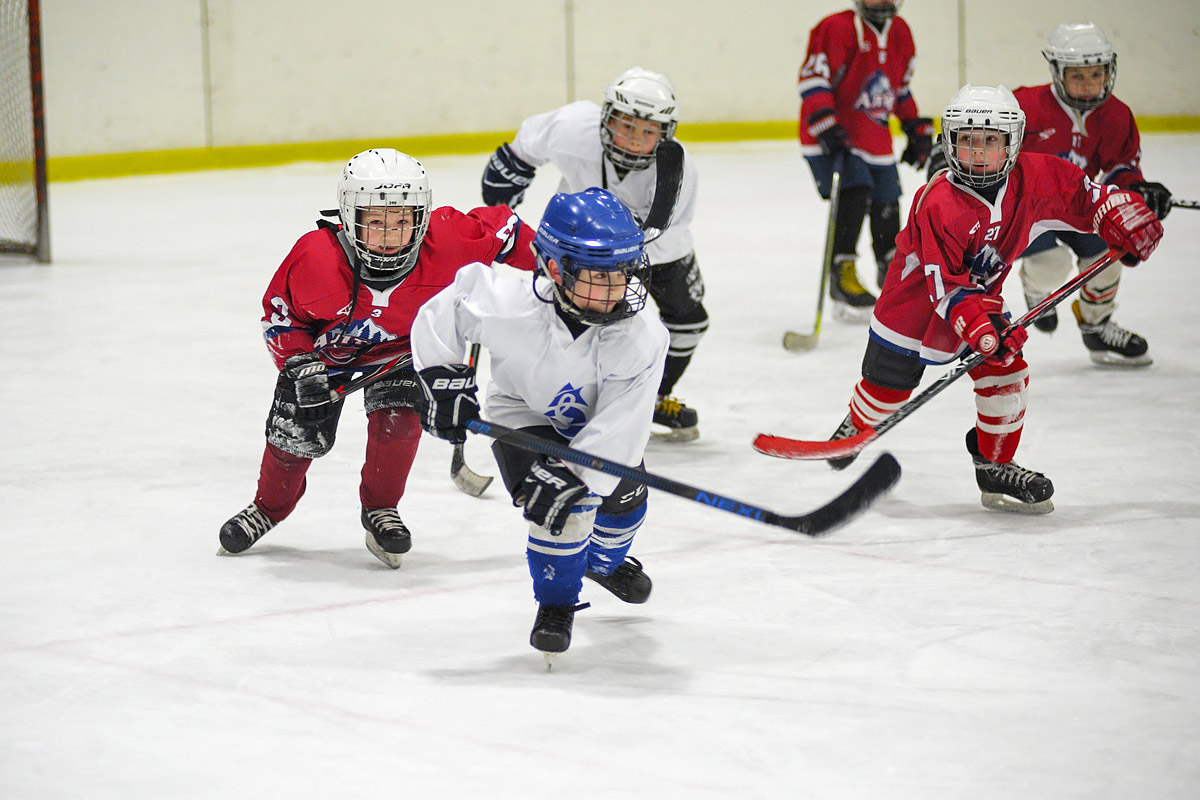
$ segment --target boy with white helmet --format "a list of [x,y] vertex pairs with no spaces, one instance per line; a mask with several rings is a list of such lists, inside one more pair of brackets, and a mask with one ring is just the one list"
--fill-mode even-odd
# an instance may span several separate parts
[[[420,405],[421,424],[430,433],[457,443],[465,439],[465,423],[478,417],[473,367],[460,363],[466,342],[479,342],[489,350],[492,370],[483,411],[489,421],[576,447],[627,464],[643,460],[669,335],[657,318],[639,313],[646,301],[644,235],[630,211],[608,190],[591,188],[576,194],[556,194],[545,209],[534,243],[539,267],[534,282],[514,280],[477,264],[461,270],[452,285],[423,306],[412,329],[413,360],[424,392]],[[493,447],[504,483],[528,522],[527,560],[539,609],[530,639],[531,646],[549,655],[569,648],[573,620],[585,575],[627,603],[646,603],[653,585],[638,561],[626,555],[647,511],[647,489],[642,485],[531,453],[498,441]]]
[[[272,278],[263,299],[264,339],[279,373],[266,427],[266,444],[254,501],[223,525],[219,534],[223,553],[242,553],[291,513],[305,491],[308,466],[332,448],[343,403],[332,394],[358,374],[371,372],[408,353],[410,328],[420,305],[451,282],[457,270],[468,263],[501,261],[529,271],[536,267],[529,246],[534,236],[508,207],[478,208],[464,215],[451,207],[434,208],[425,169],[416,159],[387,147],[360,152],[345,165],[337,187],[339,225],[324,220],[297,241]],[[420,391],[412,368],[397,369],[365,387],[364,404],[368,422],[367,449],[360,484],[361,518],[369,551],[395,570],[412,539],[397,511],[422,433],[413,408]]]
[[[1053,484],[1044,475],[1019,467],[1013,459],[1022,434],[1029,371],[1020,351],[1028,335],[1023,327],[1010,328],[1001,290],[1013,262],[1028,248],[1033,231],[1093,233],[1107,246],[1128,254],[1122,260],[1131,267],[1152,254],[1162,235],[1162,226],[1139,194],[1098,183],[1066,159],[1021,151],[1027,117],[1007,88],[967,85],[956,94],[943,112],[941,150],[948,167],[917,192],[873,316],[862,371],[850,403],[850,411],[832,438],[841,439],[880,423],[909,399],[927,364],[944,364],[976,352],[988,358],[970,372],[975,384],[977,421],[966,437],[985,507],[1042,514],[1052,510]],[[853,458],[830,461],[835,469],[845,468]]]
[[[551,162],[562,175],[558,192],[578,192],[589,187],[602,187],[617,196],[641,221],[646,219],[655,196],[658,169],[655,158],[659,143],[673,139],[679,113],[674,86],[664,74],[636,67],[623,72],[606,90],[603,107],[585,99],[524,120],[512,143],[502,144],[490,158],[482,179],[482,195],[486,204],[506,203],[516,208],[538,167]],[[695,212],[698,173],[685,151],[682,181],[670,223],[645,246],[652,269],[648,289],[672,338],[655,409],[654,422],[667,428],[666,440],[688,442],[698,437],[698,412],[672,396],[710,322],[703,302],[705,287],[696,259],[690,226]]]

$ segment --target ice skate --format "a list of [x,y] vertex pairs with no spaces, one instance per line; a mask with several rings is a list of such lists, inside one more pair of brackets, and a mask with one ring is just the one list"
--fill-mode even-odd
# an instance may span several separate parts
[[536,649],[543,653],[548,669],[552,668],[554,657],[558,654],[566,651],[570,646],[572,635],[573,619],[576,612],[589,607],[588,602],[571,606],[550,606],[540,603],[529,643]]
[[243,510],[239,512],[222,526],[219,535],[221,546],[217,555],[229,555],[241,553],[249,548],[268,531],[278,524],[271,520],[253,503],[252,503]]
[[[860,432],[852,422],[851,415],[848,413],[828,441],[835,441],[845,439],[855,435]],[[828,459],[827,462],[832,469],[840,471],[848,467],[857,457],[857,453],[845,457]]]
[[605,575],[589,570],[584,574],[587,578],[599,584],[623,602],[634,604],[642,604],[648,600],[652,589],[652,581],[644,571],[640,561],[632,557],[626,557],[625,561],[609,574]]
[[364,508],[361,514],[361,521],[366,533],[365,539],[368,550],[383,563],[392,569],[398,569],[402,562],[402,555],[411,549],[411,534],[400,518],[395,508],[386,508],[374,510],[368,510]]
[[1095,324],[1087,324],[1082,319],[1079,299],[1072,302],[1072,309],[1079,324],[1083,342],[1093,363],[1103,366],[1138,367],[1148,366],[1154,362],[1148,352],[1148,344],[1145,339],[1113,322],[1111,313]]
[[699,436],[698,425],[698,413],[674,397],[667,395],[659,395],[654,409],[653,420],[654,424],[665,427],[666,432],[654,431],[652,434],[654,438],[661,441],[678,442],[688,442],[696,440]]
[[[1032,323],[1037,330],[1047,334],[1052,333],[1057,329],[1058,323],[1058,317],[1056,308],[1050,308],[1040,317]],[[1038,297],[1025,290],[1024,296],[1028,309],[1032,310],[1036,305],[1042,301],[1045,297]]]
[[834,303],[834,311],[836,316],[844,321],[855,322],[870,322],[876,298],[861,283],[858,276],[854,258],[836,257],[832,266],[830,278],[830,296]]
[[966,446],[972,457],[975,468],[977,484],[982,493],[982,504],[988,509],[1031,514],[1044,514],[1052,512],[1054,508],[1051,498],[1054,492],[1053,483],[1042,474],[1021,467],[1014,462],[1002,463],[989,461],[978,452],[977,430],[973,428],[967,433]]

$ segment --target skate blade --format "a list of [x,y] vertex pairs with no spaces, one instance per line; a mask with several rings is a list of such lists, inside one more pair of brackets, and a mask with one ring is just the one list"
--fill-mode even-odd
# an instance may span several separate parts
[[1019,513],[1036,515],[1047,514],[1055,510],[1051,499],[1033,503],[1026,503],[1003,494],[983,492],[981,497],[983,506],[988,509],[1013,513]]
[[663,427],[657,430],[652,430],[651,435],[652,440],[674,444],[683,443],[694,441],[699,438],[699,432],[698,427],[682,428],[667,428]]
[[1089,356],[1092,362],[1100,367],[1129,368],[1138,368],[1148,366],[1154,362],[1149,353],[1134,357],[1128,357],[1106,351],[1089,351]]
[[554,662],[557,655],[556,653],[544,652],[542,653],[546,666],[547,673],[552,671]]
[[402,554],[389,553],[378,546],[370,532],[367,532],[365,537],[367,549],[381,561],[381,562],[393,570],[401,568],[403,558]]
[[233,557],[239,555],[226,550],[223,546],[219,546],[218,550],[216,552],[217,557]]
[[874,310],[874,306],[858,307],[851,306],[841,301],[834,301],[833,306],[833,316],[840,321],[855,324],[869,324],[872,318]]

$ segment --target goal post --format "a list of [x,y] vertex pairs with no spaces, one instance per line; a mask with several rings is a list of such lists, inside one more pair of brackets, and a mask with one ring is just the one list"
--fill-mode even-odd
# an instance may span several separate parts
[[50,262],[50,252],[40,30],[39,0],[0,0],[0,253],[29,254],[44,264]]

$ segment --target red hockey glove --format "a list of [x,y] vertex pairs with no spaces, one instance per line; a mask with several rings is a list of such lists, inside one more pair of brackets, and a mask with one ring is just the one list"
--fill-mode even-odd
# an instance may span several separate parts
[[985,356],[988,363],[998,366],[1009,366],[1028,338],[1028,330],[1019,326],[1010,327],[1003,315],[1003,302],[998,298],[984,295],[970,294],[960,301],[950,310],[950,320],[956,334],[976,352]]
[[1138,194],[1126,190],[1110,194],[1097,209],[1093,222],[1096,231],[1110,247],[1124,251],[1126,255],[1121,258],[1122,263],[1131,267],[1148,258],[1158,246],[1163,234],[1162,225],[1153,212]]

